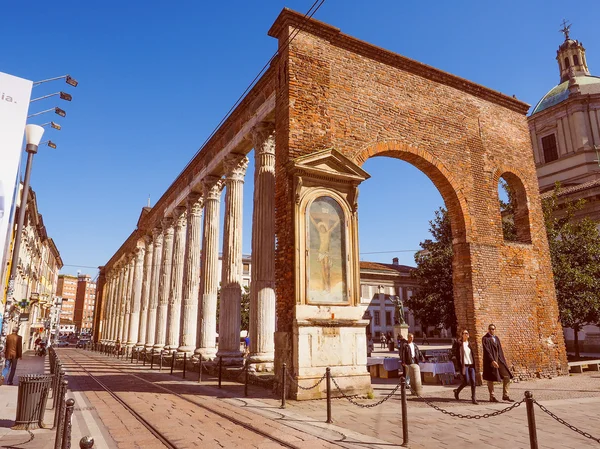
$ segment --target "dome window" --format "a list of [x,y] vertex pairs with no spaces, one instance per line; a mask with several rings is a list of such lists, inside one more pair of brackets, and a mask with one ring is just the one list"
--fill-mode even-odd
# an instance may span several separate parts
[[577,55],[574,55],[573,57],[573,61],[574,65],[579,65],[580,63],[579,64],[579,59]]
[[564,61],[565,67],[565,68],[569,68],[570,66],[570,62],[568,57],[565,57]]

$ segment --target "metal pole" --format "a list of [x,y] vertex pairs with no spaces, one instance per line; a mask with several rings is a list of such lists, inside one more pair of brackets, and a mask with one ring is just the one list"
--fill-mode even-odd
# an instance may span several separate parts
[[407,409],[406,384],[406,379],[403,375],[401,378],[401,397],[402,419],[402,424],[403,440],[402,447],[408,447],[408,432]]
[[536,429],[536,425],[534,411],[534,403],[533,394],[529,391],[525,391],[525,398],[527,414],[528,428],[529,429],[530,447],[532,449],[538,449],[537,433]]
[[[187,378],[186,377],[186,367],[187,357],[187,353],[184,352],[183,365],[183,379]],[[175,355],[175,352],[174,353]]]
[[286,406],[286,363],[282,363],[282,369],[281,390],[281,404],[280,408],[284,409]]
[[222,388],[222,357],[223,356],[219,357],[219,361],[218,376],[218,388]]
[[133,363],[134,355],[134,348],[131,348],[131,358],[130,363]]
[[150,368],[152,371],[153,367],[154,360],[153,353],[154,355],[154,350],[152,347],[151,354],[151,364]]
[[201,383],[202,381],[202,377],[203,361],[202,356],[203,355],[199,354],[198,364],[199,368],[198,377],[198,383]]
[[249,376],[249,362],[247,358],[245,361],[245,377],[244,394],[247,398],[248,394],[248,390]]
[[143,364],[144,368],[146,364],[146,356],[147,354],[146,355],[147,352],[145,347],[144,350]]
[[[11,266],[6,301],[4,308],[4,314],[2,319],[0,337],[0,347],[6,347],[7,326],[9,318],[12,314],[14,290],[14,286],[17,272],[22,232],[27,204],[28,195],[33,157],[37,152],[39,146],[31,144],[26,144],[26,150],[28,154],[26,166],[26,170],[24,179],[16,231],[11,261]],[[4,354],[0,358],[0,365],[4,366],[5,361]]]
[[171,365],[170,372],[171,376],[173,374],[174,368],[175,356],[175,352],[173,352],[172,355]]
[[66,406],[63,431],[62,445],[62,449],[71,449],[71,441],[72,419],[72,413],[73,415],[75,401],[70,397],[66,402]]
[[[61,433],[59,428],[60,420],[62,417],[64,400],[66,393],[68,385],[68,380],[62,380],[58,388],[58,400],[56,401],[55,412],[53,427],[57,429],[57,437]],[[60,448],[60,442],[58,446]]]
[[327,418],[326,423],[331,423],[333,422],[331,416],[331,374],[330,369],[328,366],[326,369],[326,384],[327,406]]

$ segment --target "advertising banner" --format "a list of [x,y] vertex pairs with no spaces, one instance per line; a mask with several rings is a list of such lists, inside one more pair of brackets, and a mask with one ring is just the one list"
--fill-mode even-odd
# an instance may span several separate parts
[[[2,288],[2,302],[6,300],[4,293],[7,263],[9,258],[10,234],[10,223],[13,215],[14,201],[20,161],[23,148],[23,139],[33,82],[0,72],[0,259],[2,263],[0,269]],[[1,303],[0,310],[4,310]]]

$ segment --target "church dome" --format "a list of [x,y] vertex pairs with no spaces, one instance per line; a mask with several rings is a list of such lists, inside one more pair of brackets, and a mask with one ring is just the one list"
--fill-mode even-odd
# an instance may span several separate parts
[[600,93],[600,77],[592,76],[576,76],[559,84],[551,89],[537,104],[530,115],[535,114],[549,108],[566,100],[572,93],[568,86],[574,84],[579,86],[579,93],[584,95],[587,94],[596,94]]

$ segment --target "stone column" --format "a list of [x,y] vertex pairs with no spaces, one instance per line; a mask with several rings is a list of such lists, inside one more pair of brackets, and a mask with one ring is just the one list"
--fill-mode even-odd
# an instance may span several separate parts
[[114,269],[113,276],[113,289],[111,293],[111,307],[110,314],[109,337],[109,342],[114,343],[116,339],[116,323],[118,320],[118,292],[121,272],[120,268],[117,264]]
[[162,253],[163,239],[162,228],[157,227],[153,229],[153,252],[151,268],[150,287],[147,324],[146,329],[146,334],[145,349],[150,351],[153,347],[155,342],[156,326],[158,299],[158,290],[160,273],[160,269],[162,261]]
[[265,124],[258,127],[253,134],[255,155],[254,200],[252,231],[252,262],[250,296],[250,350],[249,359],[251,363],[261,364],[265,369],[269,369],[274,359],[275,305],[275,279],[274,268],[275,246],[275,132],[272,126]]
[[118,339],[120,343],[122,342],[121,337],[121,333],[123,325],[124,317],[124,299],[125,291],[127,283],[125,278],[127,274],[127,264],[120,267],[119,284],[116,300],[117,301],[116,312],[115,335],[115,343]]
[[103,333],[102,343],[107,343],[110,339],[110,325],[111,319],[112,297],[112,292],[114,288],[114,283],[113,274],[112,270],[107,273],[106,303],[103,309],[103,320],[102,326],[104,330]]
[[223,184],[221,178],[214,176],[208,176],[203,180],[204,198],[204,221],[200,286],[199,301],[199,326],[197,338],[197,348],[195,352],[207,359],[213,359],[216,354],[216,321],[217,297],[219,284],[218,273],[219,213],[220,205],[220,197]]
[[164,348],[166,340],[166,332],[169,294],[170,281],[172,268],[173,250],[173,236],[174,232],[173,225],[173,221],[171,217],[165,217],[162,222],[163,228],[163,248],[158,290],[158,300],[156,326],[156,332],[154,348],[161,350]]
[[130,317],[132,300],[133,280],[134,274],[135,256],[131,254],[127,266],[126,281],[126,285],[124,299],[124,313],[123,326],[121,329],[121,340],[122,346],[126,346],[128,340],[128,336]]
[[153,246],[151,237],[147,235],[144,238],[145,250],[142,274],[142,287],[141,294],[140,317],[140,323],[136,346],[139,350],[144,347],[146,340],[146,334],[148,314],[150,290],[152,268]]
[[224,362],[230,365],[242,364],[243,359],[240,348],[240,332],[242,287],[241,283],[243,267],[242,260],[242,225],[244,176],[248,165],[248,160],[245,156],[231,155],[224,160],[224,168],[226,172],[225,184],[226,188],[224,234],[222,256],[222,269],[219,320],[219,344],[217,356],[223,357]]
[[168,307],[166,349],[171,351],[177,349],[179,345],[179,337],[181,313],[182,296],[182,289],[184,266],[186,229],[187,220],[186,213],[186,207],[176,207],[173,213],[174,227],[172,268],[170,282]]
[[184,258],[183,286],[182,301],[182,309],[179,352],[193,353],[196,343],[196,337],[198,317],[198,301],[200,277],[200,245],[201,241],[200,236],[203,202],[200,194],[192,193],[187,197],[187,215],[186,238]]
[[142,241],[140,246],[136,248],[134,263],[132,290],[131,299],[131,310],[129,323],[127,343],[128,347],[133,347],[137,342],[139,330],[142,289],[142,284],[143,268],[145,256],[145,243]]

